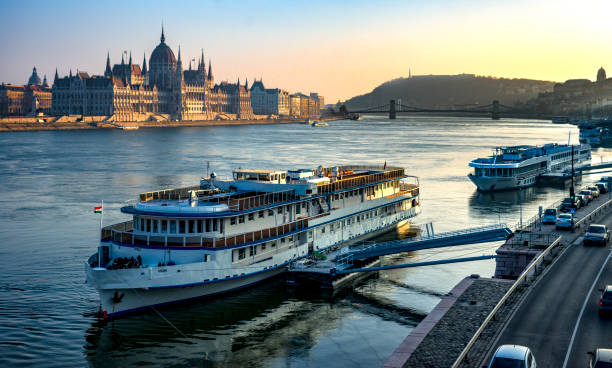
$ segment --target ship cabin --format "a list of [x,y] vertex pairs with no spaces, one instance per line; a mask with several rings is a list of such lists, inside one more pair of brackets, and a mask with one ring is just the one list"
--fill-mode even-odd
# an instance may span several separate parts
[[590,145],[584,145],[575,146],[565,145],[559,145],[555,143],[550,143],[542,146],[533,146],[527,145],[503,147],[497,147],[494,155],[483,158],[478,158],[470,162],[469,166],[474,168],[474,177],[510,177],[519,176],[524,177],[536,175],[549,171],[554,172],[564,170],[571,164],[573,148],[574,163],[579,163],[590,160]]
[[[418,206],[419,185],[417,178],[406,175],[403,168],[391,168],[348,166],[284,171],[280,170],[235,170],[231,179],[221,179],[212,174],[210,178],[202,179],[200,186],[140,193],[139,199],[120,209],[124,213],[132,216],[132,220],[102,228],[101,240],[117,246],[141,249],[164,249],[177,250],[198,248],[205,251],[204,262],[220,250],[232,249],[231,259],[233,263],[254,262],[268,254],[312,242],[314,237],[338,234],[341,227],[400,212]],[[364,202],[380,199],[375,206]],[[194,252],[172,252],[176,254]]]

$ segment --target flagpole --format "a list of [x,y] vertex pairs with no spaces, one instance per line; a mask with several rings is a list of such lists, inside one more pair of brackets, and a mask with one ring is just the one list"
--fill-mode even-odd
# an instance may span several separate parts
[[[99,236],[101,236],[101,232],[103,223],[103,218],[104,208],[103,199],[102,201],[101,208],[100,225]],[[98,247],[98,267],[101,267],[101,248],[99,244]]]

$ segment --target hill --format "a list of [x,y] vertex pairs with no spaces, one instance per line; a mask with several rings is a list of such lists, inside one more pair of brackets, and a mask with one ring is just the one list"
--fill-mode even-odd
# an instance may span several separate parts
[[345,103],[349,109],[364,108],[386,104],[392,99],[401,99],[402,105],[429,108],[447,108],[457,105],[487,105],[496,99],[507,106],[518,105],[537,97],[539,93],[552,91],[554,82],[526,79],[511,79],[476,76],[471,74],[462,74],[458,75],[437,75],[417,76],[396,79],[386,82],[375,88],[372,92],[349,99]]

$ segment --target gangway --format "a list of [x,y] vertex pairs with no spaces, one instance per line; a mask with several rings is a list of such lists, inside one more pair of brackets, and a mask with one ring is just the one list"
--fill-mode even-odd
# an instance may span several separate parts
[[306,282],[314,282],[320,284],[322,288],[328,288],[333,289],[355,278],[355,274],[390,269],[426,266],[432,265],[472,261],[495,258],[495,255],[489,255],[422,262],[415,262],[407,264],[380,266],[380,257],[388,255],[419,250],[505,240],[513,234],[512,230],[505,224],[498,224],[441,233],[434,235],[433,230],[423,237],[396,240],[378,243],[370,242],[364,243],[351,247],[347,252],[345,247],[338,253],[333,253],[325,260],[304,260],[292,263],[288,269],[289,281],[293,283],[300,279]]
[[353,260],[359,260],[404,252],[414,251],[433,248],[488,242],[507,239],[513,232],[505,223],[465,229],[437,234],[426,237],[403,239],[371,244],[367,243],[353,248],[348,252],[340,255],[335,259],[337,263],[347,262]]

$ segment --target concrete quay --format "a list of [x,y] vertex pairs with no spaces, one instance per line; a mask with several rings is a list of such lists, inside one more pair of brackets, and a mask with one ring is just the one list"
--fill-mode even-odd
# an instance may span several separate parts
[[[144,128],[162,128],[185,127],[223,126],[236,125],[259,125],[300,123],[305,119],[268,119],[248,120],[244,119],[228,120],[179,121],[149,121],[129,122],[91,121],[87,120],[81,121],[74,119],[50,118],[43,122],[36,118],[2,118],[0,121],[0,132],[34,131],[49,130],[80,130],[103,129],[119,129],[130,130]],[[319,119],[323,121],[344,120],[344,116],[326,116]]]
[[[581,244],[581,237],[589,224],[607,218],[612,226],[612,200],[609,194],[603,194],[586,207],[578,210],[575,216],[577,225],[574,231],[557,231],[554,225],[540,225],[535,217],[496,251],[498,255],[495,279],[479,279],[467,278],[461,281],[412,332],[400,345],[383,366],[388,368],[411,367],[477,367],[486,366],[495,348],[502,343],[519,343],[512,335],[511,329],[505,330],[509,322],[526,299],[536,299],[530,303],[537,304],[538,293],[531,292],[540,279],[546,277],[560,260],[565,258],[571,245]],[[530,346],[531,338],[525,333],[523,344]],[[541,307],[542,313],[554,316],[546,307]],[[546,358],[541,355],[538,365]],[[558,288],[554,293],[563,296]],[[565,260],[569,265],[573,262]],[[527,322],[534,324],[536,320]],[[525,315],[530,315],[526,309]]]

